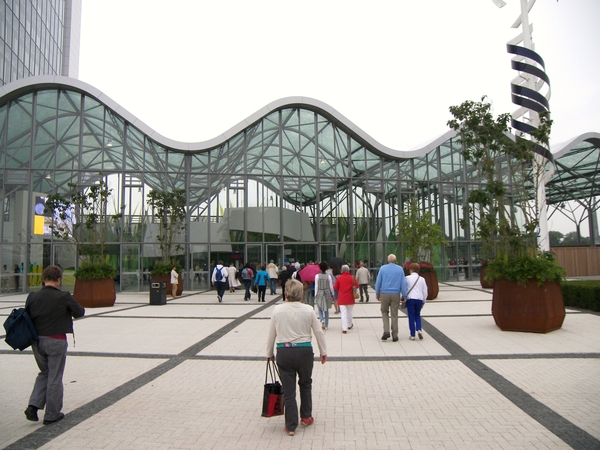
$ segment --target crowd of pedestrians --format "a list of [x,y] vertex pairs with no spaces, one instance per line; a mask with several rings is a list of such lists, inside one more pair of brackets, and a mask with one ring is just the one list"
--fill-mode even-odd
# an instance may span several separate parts
[[244,289],[244,301],[251,301],[254,293],[258,302],[265,302],[267,291],[271,295],[277,295],[277,289],[281,289],[281,293],[286,299],[286,285],[289,280],[295,280],[301,283],[303,287],[301,303],[306,304],[315,310],[322,331],[328,330],[330,322],[330,311],[333,306],[333,314],[340,314],[341,332],[346,335],[354,326],[353,311],[355,303],[368,303],[370,299],[370,289],[374,290],[375,298],[379,302],[383,328],[382,341],[390,339],[398,343],[399,337],[398,312],[405,305],[409,323],[410,340],[423,339],[420,314],[427,297],[427,287],[424,279],[419,276],[419,265],[415,263],[410,265],[410,275],[406,276],[403,267],[398,265],[395,254],[390,254],[385,265],[378,264],[376,273],[373,266],[363,261],[356,261],[352,266],[336,258],[336,262],[329,264],[325,262],[316,263],[311,261],[305,265],[298,262],[287,262],[280,268],[271,260],[268,264],[246,263],[238,270],[233,263],[226,267],[222,260],[213,265],[211,276],[211,284],[216,289],[218,302],[222,302],[226,289],[233,293],[239,286]]
[[[297,267],[293,264],[286,264],[278,275],[279,283],[282,287],[285,302],[276,306],[272,314],[267,342],[267,360],[276,360],[280,371],[284,402],[285,433],[292,437],[299,424],[306,426],[313,424],[312,407],[312,374],[314,359],[312,336],[316,338],[322,365],[327,361],[326,341],[323,333],[329,329],[329,311],[334,303],[341,316],[341,333],[346,334],[354,328],[353,311],[356,300],[367,303],[369,298],[370,273],[363,262],[357,264],[355,277],[351,272],[350,266],[346,264],[329,266],[326,262],[321,262],[311,269]],[[379,269],[375,283],[375,297],[380,303],[383,325],[382,342],[392,338],[393,343],[399,341],[398,314],[401,305],[406,305],[409,321],[410,340],[415,340],[416,335],[423,340],[420,312],[427,299],[427,287],[424,279],[419,276],[419,264],[410,264],[410,275],[405,277],[404,269],[398,265],[394,254],[390,254],[385,265]],[[296,397],[296,383],[300,391],[300,407],[299,412]],[[275,276],[264,272],[268,280]]]
[[[322,365],[327,361],[325,332],[330,328],[330,310],[334,305],[334,312],[341,315],[341,333],[346,334],[355,328],[353,311],[356,301],[368,303],[372,277],[364,262],[354,264],[355,276],[349,264],[310,263],[305,266],[295,263],[287,263],[279,269],[273,261],[262,265],[247,263],[239,270],[234,263],[227,266],[219,260],[210,271],[211,285],[216,289],[218,302],[222,302],[227,288],[231,294],[242,284],[245,290],[244,300],[249,301],[256,292],[258,302],[265,302],[267,289],[271,295],[276,295],[279,286],[285,301],[274,308],[268,333],[266,358],[277,362],[283,387],[285,432],[292,437],[298,425],[309,426],[315,421],[312,415],[312,373],[314,361],[312,338],[316,339]],[[69,293],[60,291],[63,270],[56,266],[50,266],[43,271],[44,287],[38,292],[30,295],[26,303],[26,309],[39,336],[39,341],[33,344],[33,354],[40,371],[36,379],[25,413],[26,419],[38,422],[38,411],[44,409],[43,424],[48,425],[63,420],[62,405],[62,375],[65,367],[67,345],[66,334],[73,332],[72,319],[83,316],[85,311]],[[425,281],[419,274],[420,264],[410,264],[410,275],[405,277],[404,269],[396,263],[396,255],[390,254],[385,265],[379,268],[374,285],[375,297],[380,303],[383,325],[382,342],[390,338],[395,342],[399,341],[398,310],[405,303],[409,324],[410,340],[423,339],[420,313],[426,302],[427,288]],[[175,299],[179,276],[174,265],[171,272],[172,295]],[[296,399],[296,383],[300,391],[300,405],[299,412]]]

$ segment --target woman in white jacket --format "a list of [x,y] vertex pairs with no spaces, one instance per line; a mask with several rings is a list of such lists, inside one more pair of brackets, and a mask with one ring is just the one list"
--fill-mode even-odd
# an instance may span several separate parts
[[234,264],[235,263],[231,263],[229,267],[227,267],[229,286],[230,292],[234,292],[236,288],[240,286],[241,284],[239,280],[237,278],[237,269]]
[[411,263],[409,267],[410,275],[406,277],[407,293],[406,306],[409,324],[410,334],[410,340],[415,340],[415,333],[418,334],[419,339],[423,339],[421,320],[420,312],[426,301],[428,293],[426,282],[424,278],[419,275],[420,267],[418,263]]
[[[311,425],[314,421],[312,414],[312,375],[314,360],[314,354],[312,344],[312,335],[316,339],[320,353],[320,360],[323,365],[327,360],[326,342],[313,307],[302,303],[304,292],[302,283],[297,280],[289,279],[285,287],[286,301],[274,307],[270,323],[267,345],[267,359],[274,360],[274,346],[277,350],[276,360],[280,373],[284,399],[285,431],[288,435],[293,436],[299,423],[305,426]],[[298,415],[298,409],[296,397],[296,379],[300,392],[300,421]]]

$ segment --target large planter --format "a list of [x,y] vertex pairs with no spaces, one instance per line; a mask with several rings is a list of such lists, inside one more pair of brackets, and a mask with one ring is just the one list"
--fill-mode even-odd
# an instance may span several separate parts
[[494,286],[494,284],[485,280],[486,270],[487,266],[483,265],[481,266],[480,275],[480,284],[482,288],[488,289],[492,289]]
[[548,281],[541,286],[537,286],[537,280],[530,280],[525,286],[503,279],[498,279],[494,282],[492,302],[492,314],[496,324],[502,331],[514,331],[544,333],[561,328],[565,317],[564,301],[560,284],[555,281]]
[[76,279],[74,287],[73,296],[79,304],[86,308],[109,307],[113,307],[116,299],[115,283],[113,278],[104,278],[106,279],[84,280]]
[[[151,282],[166,282],[166,292],[167,296],[171,296],[172,292],[172,286],[170,281],[171,277],[169,273],[168,275],[151,275]],[[176,293],[178,297],[183,293],[183,281],[180,273],[178,280],[178,285]]]
[[436,271],[430,272],[423,272],[419,274],[425,279],[427,285],[428,293],[427,300],[432,300],[436,299],[439,293],[439,286]]

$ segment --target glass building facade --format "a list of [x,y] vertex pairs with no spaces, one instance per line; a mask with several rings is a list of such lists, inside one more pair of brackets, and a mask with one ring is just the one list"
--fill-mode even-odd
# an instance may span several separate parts
[[57,75],[78,77],[79,53],[79,40],[81,24],[81,0],[4,0],[0,5],[0,86],[22,78],[41,75]]
[[[26,290],[38,286],[40,269],[49,264],[60,264],[66,271],[64,283],[68,287],[77,264],[75,244],[53,237],[42,205],[51,193],[67,193],[71,182],[81,191],[103,179],[114,191],[107,209],[124,213],[118,223],[106,224],[111,264],[120,270],[119,287],[122,291],[146,291],[148,271],[160,257],[156,219],[146,201],[150,190],[167,191],[185,189],[187,218],[185,230],[176,237],[181,247],[173,256],[184,268],[185,289],[208,289],[208,272],[212,261],[231,263],[275,261],[280,267],[285,261],[319,261],[338,256],[350,262],[363,261],[374,271],[393,252],[402,260],[404,251],[395,234],[398,216],[410,197],[416,197],[421,208],[432,213],[450,244],[435,249],[433,261],[441,281],[478,278],[481,255],[480,246],[469,230],[458,226],[469,191],[480,186],[478,174],[461,156],[461,147],[451,130],[424,148],[413,152],[398,152],[383,147],[326,104],[303,98],[285,99],[272,104],[212,141],[194,144],[176,142],[160,136],[89,85],[67,78],[37,77],[26,86],[0,88],[0,196],[3,202],[3,220],[0,226],[2,264],[10,275],[10,288]],[[562,148],[555,156],[557,168],[547,193],[550,210],[567,199],[597,198],[600,134],[590,133]]]

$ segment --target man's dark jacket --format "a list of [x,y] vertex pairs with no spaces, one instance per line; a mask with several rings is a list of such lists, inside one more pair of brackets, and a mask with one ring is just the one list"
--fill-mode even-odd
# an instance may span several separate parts
[[84,316],[85,310],[75,299],[69,292],[64,292],[51,286],[44,286],[40,291],[32,295],[26,305],[26,309],[36,329],[39,336],[51,336],[69,333],[73,333],[73,323],[72,318],[78,318]]

